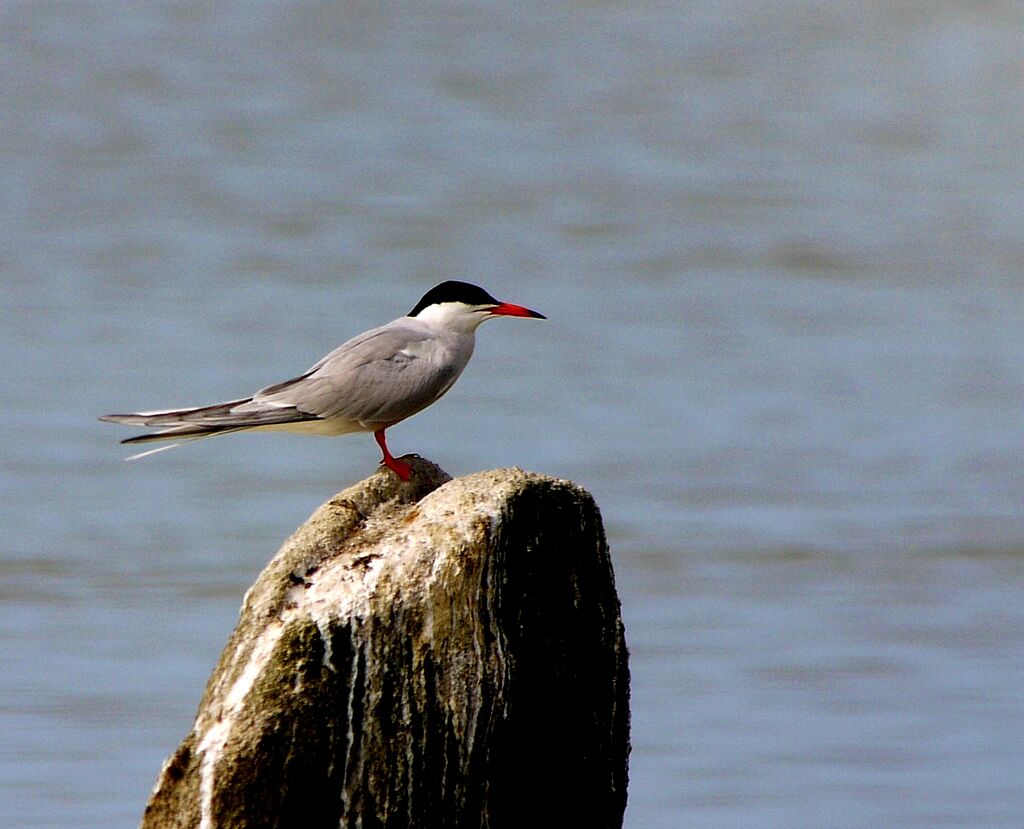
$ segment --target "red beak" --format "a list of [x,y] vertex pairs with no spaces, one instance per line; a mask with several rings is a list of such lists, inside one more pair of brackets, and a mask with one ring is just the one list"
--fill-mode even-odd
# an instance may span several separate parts
[[546,317],[538,312],[532,310],[522,306],[503,302],[487,312],[493,315],[498,315],[529,318],[546,319]]

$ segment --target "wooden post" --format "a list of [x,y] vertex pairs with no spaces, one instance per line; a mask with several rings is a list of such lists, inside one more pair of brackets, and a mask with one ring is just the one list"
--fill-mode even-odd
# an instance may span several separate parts
[[406,484],[384,469],[324,504],[285,544],[248,592],[236,627],[207,686],[194,726],[162,770],[142,821],[142,829],[217,829],[453,828],[621,827],[626,798],[629,717],[627,653],[611,563],[598,509],[588,493],[571,483],[513,469],[496,470],[453,480],[428,461],[409,456],[415,474]]

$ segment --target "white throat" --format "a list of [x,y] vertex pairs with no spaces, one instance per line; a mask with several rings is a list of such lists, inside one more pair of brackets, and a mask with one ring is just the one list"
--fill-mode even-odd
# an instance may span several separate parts
[[463,333],[473,333],[479,325],[491,316],[481,309],[489,306],[471,306],[458,302],[448,302],[431,305],[419,312],[414,318],[434,328]]

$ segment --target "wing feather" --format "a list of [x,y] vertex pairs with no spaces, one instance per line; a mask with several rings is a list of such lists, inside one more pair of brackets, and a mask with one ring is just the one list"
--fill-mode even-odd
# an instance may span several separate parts
[[254,403],[292,406],[301,411],[329,420],[345,420],[367,427],[390,425],[416,413],[435,401],[451,387],[469,359],[469,354],[454,353],[450,345],[420,323],[410,319],[397,321],[365,333],[349,341],[330,353],[300,378],[262,390],[253,398]]

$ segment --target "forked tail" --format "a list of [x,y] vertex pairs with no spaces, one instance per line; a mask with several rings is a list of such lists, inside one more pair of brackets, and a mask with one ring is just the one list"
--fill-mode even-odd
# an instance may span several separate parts
[[101,421],[129,425],[161,427],[157,431],[122,439],[121,444],[136,444],[163,441],[176,441],[172,444],[131,456],[128,460],[136,459],[175,447],[182,442],[244,430],[320,419],[291,406],[275,405],[247,398],[202,407],[106,415],[99,417]]

